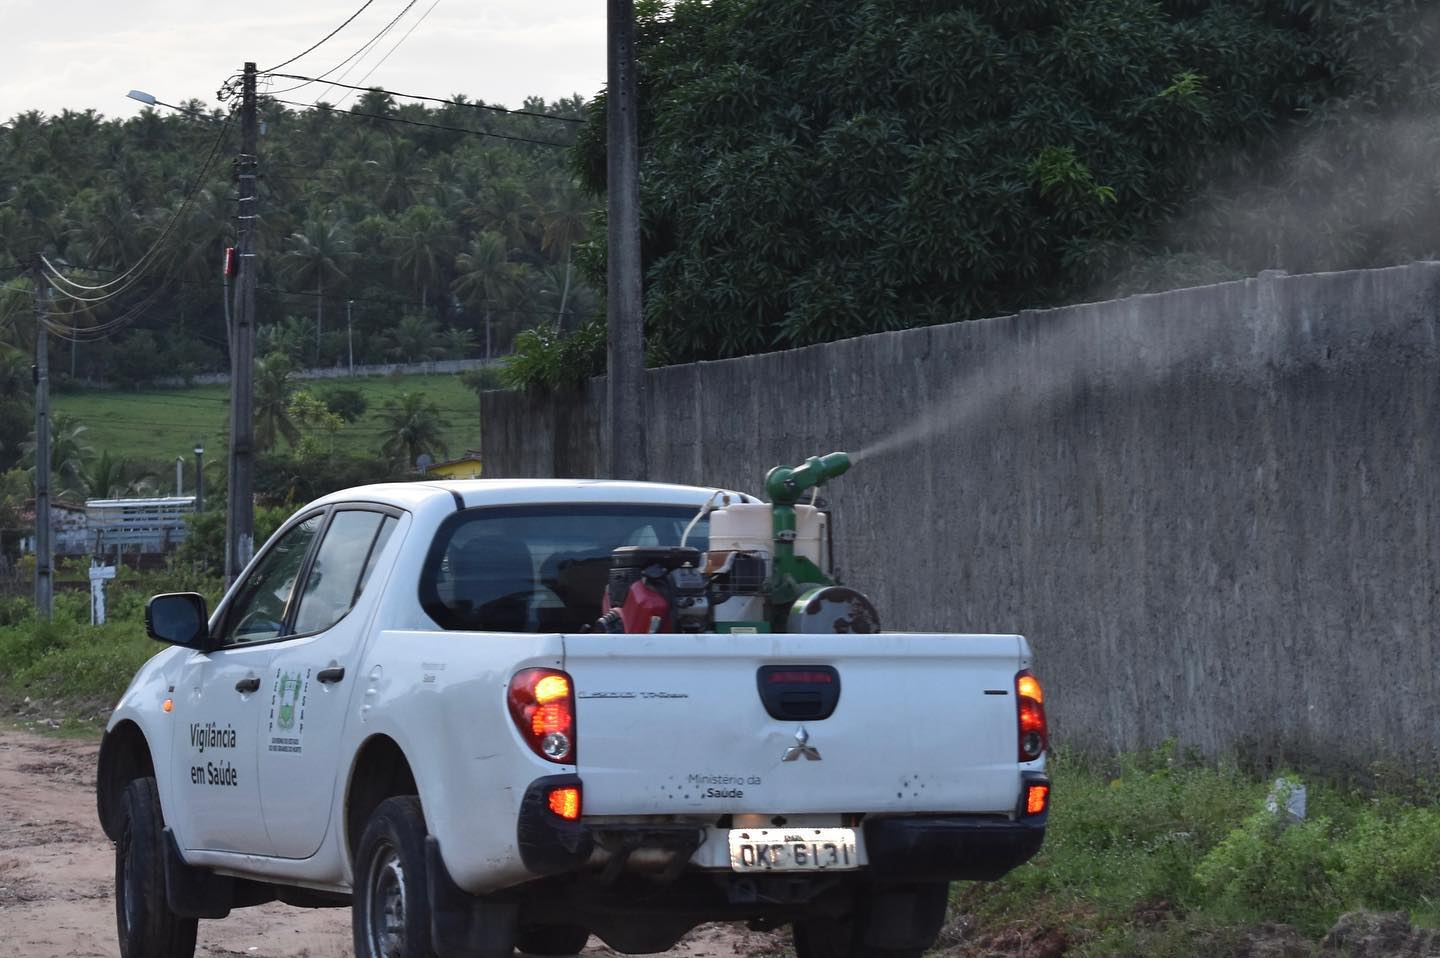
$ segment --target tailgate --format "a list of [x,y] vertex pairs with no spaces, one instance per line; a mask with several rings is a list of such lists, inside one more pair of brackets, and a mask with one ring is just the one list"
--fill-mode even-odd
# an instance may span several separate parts
[[[1030,663],[1027,646],[1019,636],[890,633],[858,636],[809,634],[566,635],[563,667],[573,676],[577,705],[577,757],[587,815],[848,812],[1011,812],[1019,794],[1015,674]],[[832,715],[820,720],[771,717],[760,697],[758,675],[763,666],[830,667],[838,679],[839,697]]]

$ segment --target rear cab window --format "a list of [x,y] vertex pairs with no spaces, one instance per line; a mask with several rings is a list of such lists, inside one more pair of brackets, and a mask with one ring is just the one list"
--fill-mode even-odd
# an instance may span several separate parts
[[[421,571],[419,599],[428,616],[445,630],[545,633],[579,631],[595,623],[600,614],[613,550],[621,546],[677,546],[699,507],[625,504],[567,504],[470,508],[452,515],[440,527]],[[685,544],[704,550],[708,542],[708,520],[698,522]]]

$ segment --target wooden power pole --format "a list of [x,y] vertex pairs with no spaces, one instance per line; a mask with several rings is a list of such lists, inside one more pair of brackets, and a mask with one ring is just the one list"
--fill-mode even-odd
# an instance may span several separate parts
[[53,609],[53,550],[51,536],[50,484],[51,449],[50,436],[47,306],[45,292],[47,284],[37,255],[34,273],[36,337],[35,352],[35,429],[34,444],[36,493],[35,498],[35,601],[37,618],[49,620]]
[[232,366],[230,436],[226,536],[225,581],[227,588],[238,577],[254,552],[253,500],[254,452],[253,377],[258,225],[258,124],[255,62],[247,62],[244,67],[241,110],[241,151],[236,163],[238,202],[237,280],[235,287],[234,319],[231,347]]
[[634,0],[608,0],[607,169],[608,229],[607,302],[608,330],[607,416],[609,423],[609,478],[643,481],[648,476],[644,428],[645,392],[639,192],[638,103],[635,64]]

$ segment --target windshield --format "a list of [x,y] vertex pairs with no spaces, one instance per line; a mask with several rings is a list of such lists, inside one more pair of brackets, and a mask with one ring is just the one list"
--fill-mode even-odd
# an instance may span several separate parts
[[[527,632],[575,632],[594,624],[599,617],[613,549],[622,546],[676,546],[699,508],[676,506],[571,504],[563,505],[467,509],[452,516],[440,528],[421,573],[420,600],[427,613],[443,630]],[[704,551],[708,543],[708,521],[699,521],[686,544]]]

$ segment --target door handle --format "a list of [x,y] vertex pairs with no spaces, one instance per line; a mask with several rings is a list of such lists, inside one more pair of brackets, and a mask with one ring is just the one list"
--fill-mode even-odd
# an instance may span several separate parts
[[260,679],[257,677],[250,677],[238,681],[235,685],[236,691],[243,694],[257,692],[260,686]]
[[319,682],[324,683],[333,683],[341,681],[344,677],[345,673],[345,668],[341,666],[333,666],[319,671],[316,676]]

